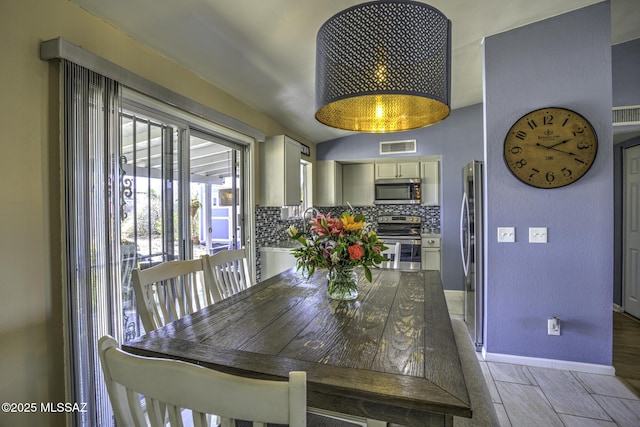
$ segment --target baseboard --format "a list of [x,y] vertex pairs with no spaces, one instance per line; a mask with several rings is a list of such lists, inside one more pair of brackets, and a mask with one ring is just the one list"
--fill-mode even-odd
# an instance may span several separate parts
[[487,352],[483,349],[482,354],[484,359],[489,362],[505,363],[538,367],[557,369],[596,374],[615,376],[615,368],[612,366],[569,361],[551,359],[528,357]]
[[461,299],[464,299],[464,291],[460,290],[444,290],[444,294],[447,296],[453,297],[457,297]]
[[616,312],[620,312],[620,313],[624,312],[624,311],[623,307],[615,303],[613,305],[613,311]]

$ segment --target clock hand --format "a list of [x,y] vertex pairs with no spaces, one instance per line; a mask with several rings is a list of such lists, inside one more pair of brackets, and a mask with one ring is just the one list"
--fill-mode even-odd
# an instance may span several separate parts
[[569,139],[562,141],[558,143],[554,144],[550,146],[545,146],[546,148],[550,148],[555,147],[562,144],[569,142],[572,139]]
[[555,145],[559,145],[560,144],[556,144],[552,146],[548,146],[538,143],[536,143],[536,146],[538,146],[551,150],[567,154],[574,156],[576,156],[576,154],[568,151],[562,150],[555,148],[554,149]]

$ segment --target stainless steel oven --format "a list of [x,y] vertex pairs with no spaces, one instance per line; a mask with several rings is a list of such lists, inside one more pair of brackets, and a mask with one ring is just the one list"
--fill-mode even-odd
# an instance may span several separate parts
[[377,218],[378,225],[377,232],[380,239],[384,242],[386,246],[394,246],[398,241],[401,245],[401,251],[399,265],[399,269],[412,270],[421,270],[421,226],[422,218],[419,216],[395,215],[386,215]]

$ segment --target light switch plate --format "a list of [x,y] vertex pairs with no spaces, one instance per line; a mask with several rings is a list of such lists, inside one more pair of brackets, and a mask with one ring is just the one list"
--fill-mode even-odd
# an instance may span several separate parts
[[530,227],[529,230],[529,243],[547,243],[547,227]]
[[515,228],[513,227],[499,227],[497,228],[498,232],[498,242],[506,242],[511,243],[515,242]]

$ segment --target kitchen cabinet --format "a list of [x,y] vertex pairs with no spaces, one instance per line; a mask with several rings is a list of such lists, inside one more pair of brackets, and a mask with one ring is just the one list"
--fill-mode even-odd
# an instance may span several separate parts
[[342,164],[343,191],[343,205],[349,203],[353,206],[370,206],[374,205],[375,194],[374,181],[374,163],[363,163],[361,164]]
[[300,172],[301,150],[300,143],[285,135],[269,136],[260,146],[260,175],[261,205],[266,206],[298,206],[301,201],[301,187]]
[[421,162],[421,189],[422,205],[440,205],[440,181],[439,176],[440,170],[439,166],[440,162],[436,160],[432,161],[427,161]]
[[285,248],[264,248],[260,250],[260,280],[263,281],[281,272],[296,266],[296,259],[291,252],[291,249]]
[[421,259],[421,269],[426,270],[441,270],[441,237],[423,237],[422,239],[421,252],[422,250]]
[[342,205],[343,201],[343,165],[333,160],[329,161],[317,161],[315,166],[317,171],[316,176],[317,181],[316,186],[317,193],[314,199],[314,205],[319,206],[335,206]]
[[375,163],[375,179],[385,179],[408,178],[420,178],[420,162],[400,162],[398,163]]

